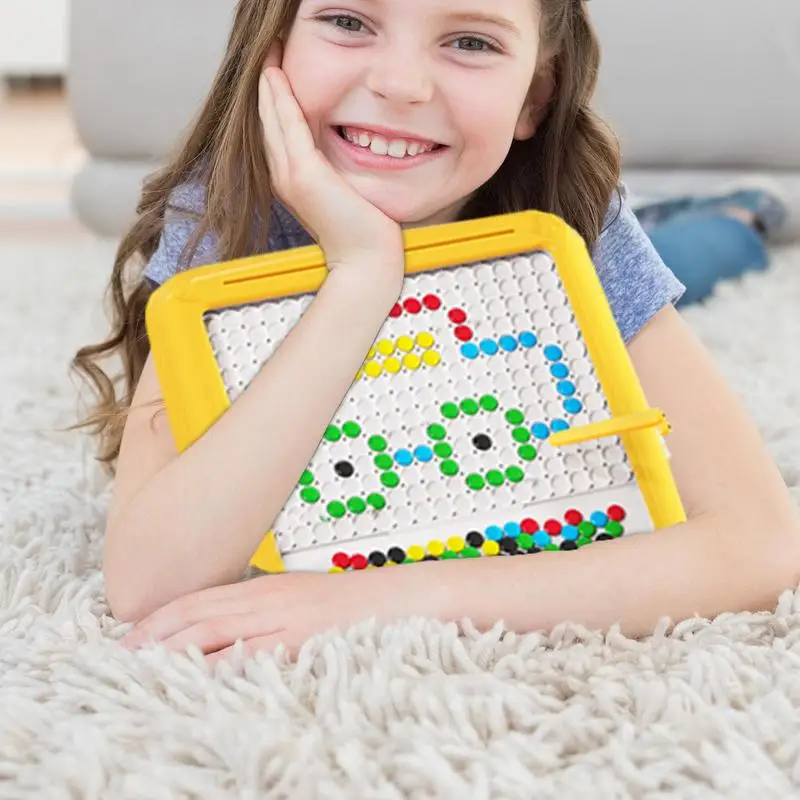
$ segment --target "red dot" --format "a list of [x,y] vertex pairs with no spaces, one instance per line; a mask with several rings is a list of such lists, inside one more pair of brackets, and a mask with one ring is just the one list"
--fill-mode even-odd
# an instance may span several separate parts
[[455,330],[455,334],[456,338],[460,340],[465,342],[471,340],[473,336],[472,330],[469,327],[461,325],[463,326],[458,326]]
[[583,517],[581,513],[575,509],[571,509],[565,513],[565,520],[569,526],[577,526],[583,521]]
[[439,309],[441,305],[441,301],[438,296],[432,294],[428,294],[423,298],[423,302],[426,308],[430,310],[435,310]]
[[527,518],[521,521],[521,529],[523,533],[528,534],[532,534],[536,533],[539,529],[539,525],[535,520],[530,518]]
[[368,560],[364,555],[360,554],[356,554],[352,556],[351,563],[352,568],[358,570],[362,570],[366,568],[368,564]]
[[464,311],[457,308],[452,310],[448,313],[448,317],[452,323],[456,324],[460,324],[466,321],[466,315]]
[[414,298],[410,298],[404,301],[403,306],[408,313],[415,314],[419,313],[422,307],[420,301]]
[[351,562],[350,558],[347,554],[343,552],[339,552],[332,557],[332,561],[333,565],[337,567],[342,569],[346,569],[350,566]]
[[611,505],[607,510],[607,514],[610,519],[616,522],[620,522],[624,520],[626,516],[626,512],[621,506],[617,505]]
[[562,524],[556,520],[552,519],[545,522],[544,526],[544,530],[551,536],[556,536],[560,534],[562,530]]
[[395,318],[401,316],[402,312],[402,308],[399,304],[395,304],[390,313],[389,316]]

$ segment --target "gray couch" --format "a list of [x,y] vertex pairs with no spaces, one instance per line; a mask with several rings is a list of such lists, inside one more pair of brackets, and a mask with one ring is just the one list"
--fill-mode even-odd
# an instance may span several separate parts
[[[779,181],[792,200],[794,214],[786,235],[800,239],[800,2],[796,0],[747,0],[594,0],[590,6],[605,47],[597,105],[616,128],[623,146],[625,179],[634,194],[707,190],[750,173],[769,173]],[[222,54],[235,0],[138,0],[132,4],[99,0],[71,0],[69,90],[77,130],[90,158],[75,179],[72,196],[75,213],[89,228],[102,235],[118,236],[131,221],[143,177],[161,162],[197,110]]]

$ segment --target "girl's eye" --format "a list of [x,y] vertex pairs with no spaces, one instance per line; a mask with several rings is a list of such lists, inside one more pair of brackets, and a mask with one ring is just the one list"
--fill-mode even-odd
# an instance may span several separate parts
[[468,52],[499,52],[499,48],[490,41],[477,36],[462,36],[455,40],[458,49]]
[[347,32],[357,33],[363,31],[364,23],[356,18],[345,14],[339,14],[337,15],[331,15],[319,18],[321,21],[330,23],[335,27],[339,28]]

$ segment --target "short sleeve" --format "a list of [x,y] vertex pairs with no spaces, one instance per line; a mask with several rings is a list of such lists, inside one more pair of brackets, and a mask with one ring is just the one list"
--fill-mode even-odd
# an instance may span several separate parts
[[216,238],[210,233],[205,235],[198,245],[189,264],[185,263],[185,249],[196,230],[205,207],[205,189],[201,183],[185,183],[175,188],[170,195],[164,217],[164,224],[158,246],[145,268],[143,276],[156,284],[162,284],[182,269],[213,263],[218,260]]
[[685,291],[685,287],[665,264],[638,220],[627,200],[625,188],[621,186],[621,192],[608,211],[602,234],[592,250],[593,261],[613,314],[625,342],[630,342],[657,313],[666,306],[677,302]]

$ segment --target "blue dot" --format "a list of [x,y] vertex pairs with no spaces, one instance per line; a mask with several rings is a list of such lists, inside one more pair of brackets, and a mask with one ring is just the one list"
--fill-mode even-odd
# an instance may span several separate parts
[[596,527],[601,528],[605,527],[608,523],[609,520],[607,515],[603,512],[598,512],[591,513],[590,520]]
[[578,400],[574,398],[570,398],[564,402],[564,408],[568,413],[575,414],[579,413],[583,408],[582,403]]
[[577,527],[569,525],[562,527],[561,535],[564,540],[569,541],[573,541],[577,540],[579,533]]
[[551,422],[551,429],[553,433],[569,430],[569,424],[564,420],[558,419]]
[[537,341],[536,336],[531,332],[527,331],[523,332],[519,335],[519,342],[522,347],[526,348],[530,348],[536,345]]
[[485,529],[486,536],[489,540],[496,541],[500,541],[503,537],[503,530],[498,526],[491,526]]
[[534,545],[539,548],[543,548],[550,543],[551,540],[549,535],[544,531],[540,530],[534,534],[533,539]]
[[550,432],[546,424],[542,423],[535,423],[531,428],[531,432],[537,439],[544,440],[548,438]]
[[488,339],[484,339],[481,343],[480,347],[481,351],[490,356],[495,355],[498,351],[498,347],[497,343],[492,340]]
[[557,389],[559,393],[565,396],[570,397],[574,395],[576,391],[576,387],[572,382],[568,381],[560,381],[557,385]]
[[518,345],[517,340],[513,336],[507,335],[503,335],[500,340],[500,345],[505,351],[512,352],[516,350]]
[[413,456],[411,452],[407,450],[403,449],[404,450],[398,450],[395,455],[395,460],[399,465],[404,466],[409,466],[413,461]]
[[420,446],[415,449],[414,454],[416,458],[420,461],[425,463],[430,462],[433,458],[433,451],[429,448],[425,446]]
[[461,354],[466,358],[472,360],[477,358],[479,354],[478,347],[473,343],[467,343],[461,346]]
[[504,529],[506,535],[515,538],[519,536],[521,532],[521,528],[519,524],[515,522],[509,522],[505,524]]
[[563,356],[563,352],[558,346],[554,345],[548,345],[544,350],[544,354],[547,359],[553,361],[560,361]]
[[561,379],[568,377],[569,371],[567,365],[562,362],[560,362],[553,365],[550,370],[550,371],[554,378]]

